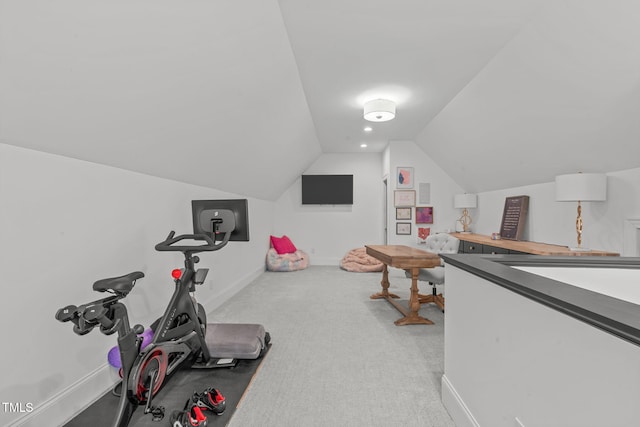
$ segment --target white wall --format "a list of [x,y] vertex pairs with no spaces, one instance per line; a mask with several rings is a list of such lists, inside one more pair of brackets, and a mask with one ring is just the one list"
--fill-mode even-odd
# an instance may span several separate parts
[[[640,396],[640,348],[611,334],[528,299],[447,263],[446,269],[447,283],[446,287],[447,311],[445,318],[445,374],[443,378],[443,402],[458,427],[537,427],[596,427],[600,426],[623,427],[636,426],[640,417],[640,407],[637,403]],[[610,272],[611,280],[618,279],[614,272]],[[516,416],[522,424],[516,423]]]
[[[124,274],[137,270],[143,271],[146,277],[140,280],[126,301],[132,322],[147,325],[160,315],[172,291],[171,269],[183,266],[181,254],[155,252],[154,246],[172,230],[189,234],[192,230],[190,201],[194,199],[231,198],[240,196],[91,163],[0,144],[0,265],[4,275],[0,303],[3,345],[0,367],[0,401],[5,402],[31,402],[36,411],[41,410],[51,398],[69,392],[68,388],[106,369],[106,353],[115,344],[116,336],[105,336],[96,330],[85,336],[74,335],[71,325],[58,323],[54,318],[57,309],[70,304],[78,305],[100,297],[90,289],[95,280]],[[273,203],[249,198],[251,243],[231,243],[219,252],[201,255],[201,266],[211,268],[207,281],[197,292],[198,299],[210,310],[262,272],[273,216]],[[104,389],[89,388],[89,395],[80,396],[74,407],[56,408],[44,424],[53,425],[61,421],[55,416],[70,416],[73,409],[82,407],[83,401],[96,397]],[[23,414],[0,412],[0,424],[6,425]]]
[[[423,151],[412,141],[396,141],[389,144],[389,160],[388,171],[389,175],[388,198],[388,243],[417,246],[417,240],[418,226],[431,228],[431,233],[450,231],[455,230],[457,220],[461,215],[460,210],[453,208],[454,194],[463,193],[463,189]],[[415,224],[415,209],[412,213],[411,226],[412,236],[396,235],[396,223],[401,221],[396,220],[396,211],[394,205],[394,192],[396,188],[396,173],[397,167],[414,167],[414,189],[417,195],[416,200],[417,206],[432,206],[434,210],[434,224]],[[430,183],[430,204],[419,204],[419,183]]]
[[[555,183],[552,182],[478,194],[478,208],[471,211],[474,221],[474,232],[485,234],[499,232],[505,198],[511,196],[526,195],[530,197],[528,215],[523,240],[527,240],[571,246],[577,245],[575,226],[577,202],[555,202]],[[608,173],[607,201],[603,202],[583,202],[582,215],[584,224],[583,237],[583,246],[591,248],[616,252],[634,257],[634,253],[625,254],[623,250],[625,220],[631,218],[640,219],[640,168]]]
[[382,158],[380,153],[359,153],[355,154],[323,154],[303,174],[354,174],[354,204],[349,206],[327,205],[301,205],[301,178],[297,179],[276,202],[274,218],[274,234],[279,236],[285,234],[290,237],[295,246],[309,254],[311,264],[320,265],[338,265],[341,259],[349,250],[369,244],[382,244],[383,236],[383,206]]

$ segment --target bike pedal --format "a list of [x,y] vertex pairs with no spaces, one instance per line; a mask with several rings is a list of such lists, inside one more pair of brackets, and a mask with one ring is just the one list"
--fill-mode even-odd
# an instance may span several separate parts
[[153,407],[151,408],[152,420],[155,421],[161,421],[164,417],[165,413],[165,409],[162,405],[157,407]]

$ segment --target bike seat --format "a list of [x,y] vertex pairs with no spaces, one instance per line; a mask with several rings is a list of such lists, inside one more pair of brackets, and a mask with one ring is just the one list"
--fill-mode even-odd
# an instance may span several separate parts
[[144,273],[140,272],[134,272],[118,277],[102,279],[97,281],[93,284],[93,290],[100,292],[111,291],[126,296],[132,289],[136,280],[144,277]]

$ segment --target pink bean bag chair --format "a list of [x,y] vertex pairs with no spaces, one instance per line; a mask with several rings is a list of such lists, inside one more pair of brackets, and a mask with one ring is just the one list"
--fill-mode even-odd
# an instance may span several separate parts
[[379,272],[383,270],[383,263],[365,253],[367,249],[363,247],[350,250],[342,259],[340,265],[341,268],[347,271],[354,272]]
[[285,235],[281,237],[270,236],[271,248],[268,250],[266,258],[266,266],[268,271],[285,272],[301,270],[307,268],[309,264],[309,257],[304,251],[297,249],[288,237]]

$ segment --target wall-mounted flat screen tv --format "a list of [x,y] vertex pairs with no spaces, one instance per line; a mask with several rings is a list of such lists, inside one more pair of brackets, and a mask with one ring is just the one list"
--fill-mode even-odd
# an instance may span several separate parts
[[353,205],[353,175],[302,175],[302,205]]

